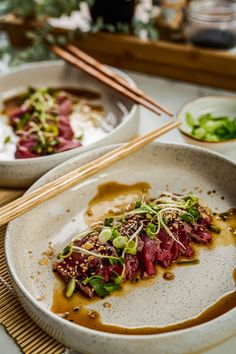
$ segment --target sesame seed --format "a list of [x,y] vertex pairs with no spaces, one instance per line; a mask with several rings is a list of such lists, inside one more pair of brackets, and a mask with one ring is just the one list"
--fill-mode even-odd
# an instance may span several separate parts
[[75,312],[78,312],[80,309],[81,308],[77,306],[73,308],[74,313]]
[[111,308],[112,307],[111,303],[107,302],[106,301],[103,305],[104,308]]
[[67,318],[69,316],[69,312],[64,312],[66,313],[58,314],[58,315],[63,318]]
[[174,279],[175,277],[173,273],[169,272],[165,272],[163,275],[163,277],[164,279],[169,281]]
[[97,318],[97,314],[96,313],[91,311],[90,313],[89,311],[89,317],[93,319]]
[[47,265],[48,263],[48,259],[44,258],[40,259],[42,260],[39,260],[38,264],[39,262],[39,265]]

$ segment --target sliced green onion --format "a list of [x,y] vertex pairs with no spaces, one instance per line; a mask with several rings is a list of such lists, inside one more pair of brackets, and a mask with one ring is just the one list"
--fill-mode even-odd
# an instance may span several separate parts
[[66,289],[66,297],[69,298],[73,295],[74,289],[75,291],[76,282],[74,278],[71,278],[68,283]]
[[236,136],[236,118],[228,116],[223,116],[215,117],[209,113],[201,115],[197,119],[193,119],[189,113],[186,113],[186,122],[190,129],[190,134],[195,137],[202,140],[209,141],[222,141],[235,138]]
[[186,123],[187,123],[189,127],[193,128],[195,123],[194,120],[194,119],[191,113],[187,112],[186,115],[185,120],[186,118]]
[[70,245],[69,245],[65,247],[62,251],[57,257],[58,258],[65,258],[69,257],[72,253],[73,251],[73,247]]
[[128,239],[127,237],[123,236],[120,236],[116,237],[113,241],[113,246],[116,248],[124,248],[126,246]]
[[100,242],[102,243],[106,243],[112,236],[112,230],[109,228],[107,227],[103,229],[100,233],[98,237]]
[[208,226],[209,230],[210,230],[215,233],[219,234],[221,232],[220,228],[216,227],[216,226],[212,224]]

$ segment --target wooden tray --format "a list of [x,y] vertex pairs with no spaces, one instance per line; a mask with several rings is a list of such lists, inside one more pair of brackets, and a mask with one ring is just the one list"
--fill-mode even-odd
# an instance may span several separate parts
[[[104,63],[123,68],[185,81],[233,90],[236,90],[236,54],[230,52],[201,49],[184,44],[177,44],[161,40],[156,42],[146,40],[142,40],[134,36],[105,33],[100,33],[76,39],[76,43],[81,49],[90,54]],[[1,20],[2,26],[9,34],[12,40],[12,45],[21,46],[26,44],[25,31],[40,25],[33,22],[23,23],[21,19],[17,19],[10,15]],[[63,33],[67,31],[55,28],[54,33]]]

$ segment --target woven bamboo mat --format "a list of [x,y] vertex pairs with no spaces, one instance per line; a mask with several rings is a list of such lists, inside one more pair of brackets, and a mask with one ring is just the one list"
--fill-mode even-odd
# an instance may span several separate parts
[[[7,270],[4,252],[4,239],[6,227],[1,227],[0,230],[0,322],[5,328],[19,346],[24,354],[60,354],[65,351],[65,347],[49,336],[32,321],[19,303],[12,287],[10,277]],[[1,206],[15,199],[25,191],[19,190],[14,190],[0,189],[0,206]]]

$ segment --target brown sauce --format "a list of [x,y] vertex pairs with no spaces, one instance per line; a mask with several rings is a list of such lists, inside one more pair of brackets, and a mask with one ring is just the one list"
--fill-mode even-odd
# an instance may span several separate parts
[[235,282],[236,285],[236,267],[233,271],[233,278]]
[[[99,301],[109,302],[109,297],[103,300],[97,297],[91,300],[79,293],[74,294],[71,299],[67,299],[64,294],[64,284],[60,281],[55,288],[51,310],[58,315],[66,314],[65,319],[85,327],[99,331],[113,333],[130,335],[157,334],[180,330],[188,328],[205,323],[222,315],[236,306],[236,291],[227,294],[221,298],[196,317],[179,323],[161,327],[141,327],[133,328],[123,327],[102,323],[99,313],[88,308],[93,303]],[[132,206],[133,203],[147,193],[150,187],[147,183],[138,183],[131,186],[114,182],[109,182],[98,187],[98,191],[94,198],[90,201],[85,216],[87,224],[100,220],[105,217],[114,215],[119,212],[120,213]],[[234,244],[236,245],[236,209],[232,209],[225,221],[216,217],[214,219],[214,224],[221,229],[220,234],[213,234],[214,238],[212,244],[208,248],[227,246]],[[147,288],[157,281],[157,277],[144,280],[142,280],[135,284],[128,282],[122,285],[122,289],[114,293],[113,296],[123,296],[135,286],[145,286]],[[158,272],[158,276],[162,276],[167,270],[157,265]],[[196,253],[200,259],[199,251],[201,246],[196,246]],[[236,284],[236,267],[232,275]],[[73,311],[77,306],[79,310]],[[172,268],[179,266],[174,264]]]
[[[132,335],[157,334],[175,331],[188,328],[205,323],[213,319],[222,315],[236,306],[236,290],[226,295],[204,311],[198,317],[175,324],[162,327],[142,327],[132,328],[116,326],[115,325],[102,323],[98,312],[86,307],[99,300],[109,304],[109,298],[102,300],[98,298],[92,300],[86,299],[82,294],[74,294],[71,299],[67,299],[64,294],[63,285],[61,286],[55,289],[51,311],[57,314],[66,314],[65,319],[85,327],[99,331],[110,333]],[[236,268],[234,271],[234,278],[236,281]],[[72,310],[76,308],[76,312]]]
[[[89,101],[98,99],[101,97],[99,93],[87,90],[81,89],[63,87],[59,87],[59,88],[52,89],[52,91],[65,91],[78,98],[82,98]],[[7,115],[10,116],[15,110],[21,106],[24,100],[24,94],[19,94],[8,99],[4,100],[4,108],[2,112],[2,113]],[[102,112],[105,109],[100,105],[94,105],[90,104],[91,108],[96,111]]]
[[97,194],[93,198],[89,203],[86,211],[84,216],[87,224],[89,225],[102,219],[119,214],[123,212],[133,208],[138,198],[139,200],[143,195],[147,195],[148,190],[150,189],[150,184],[142,182],[131,185],[122,184],[115,182],[109,182],[99,186]]
[[213,221],[214,225],[218,227],[221,231],[220,234],[214,234],[214,242],[212,243],[212,247],[224,246],[228,246],[232,244],[236,244],[236,209],[231,209],[228,211],[228,215],[226,219],[224,220],[218,217],[214,217]]

